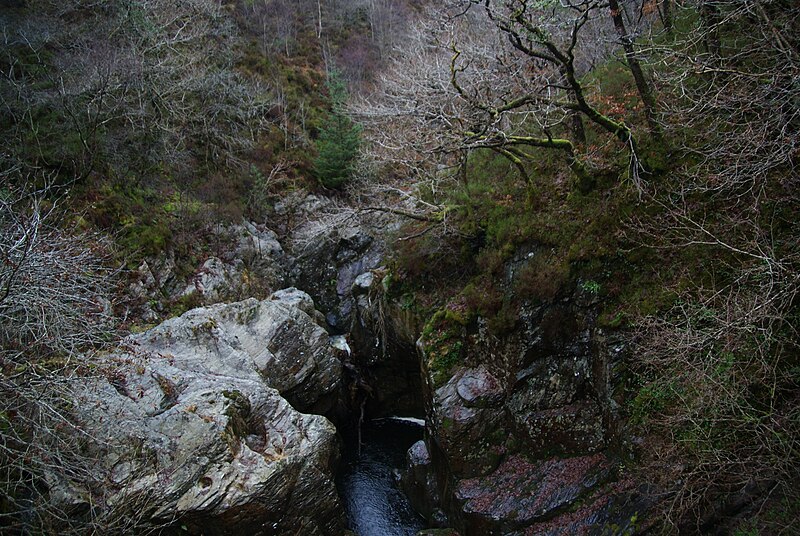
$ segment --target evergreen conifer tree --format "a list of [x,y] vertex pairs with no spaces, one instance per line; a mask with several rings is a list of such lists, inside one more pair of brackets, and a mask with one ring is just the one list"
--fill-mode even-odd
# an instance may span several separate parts
[[316,142],[317,156],[314,161],[314,174],[321,184],[327,188],[337,189],[342,187],[351,176],[360,145],[361,128],[350,119],[344,109],[347,96],[347,88],[336,72],[332,71],[329,75],[327,84],[331,102],[331,111],[324,120],[319,136]]

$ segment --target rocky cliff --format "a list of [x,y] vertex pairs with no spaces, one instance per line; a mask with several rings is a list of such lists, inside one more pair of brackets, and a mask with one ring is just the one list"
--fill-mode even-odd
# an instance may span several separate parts
[[[417,336],[417,355],[422,373],[422,392],[426,416],[426,439],[409,450],[409,465],[402,483],[419,509],[435,524],[453,526],[463,535],[548,534],[602,534],[611,527],[619,533],[635,533],[648,506],[641,489],[621,469],[625,461],[617,407],[624,383],[619,371],[625,348],[596,326],[597,299],[589,292],[577,287],[571,295],[557,302],[525,307],[515,329],[501,338],[492,334],[481,319],[466,321],[454,304],[430,318],[424,329],[409,333],[405,311],[395,304],[359,308],[359,319],[371,318],[375,330],[379,321],[390,340],[406,340]],[[388,319],[375,316],[381,311]]]

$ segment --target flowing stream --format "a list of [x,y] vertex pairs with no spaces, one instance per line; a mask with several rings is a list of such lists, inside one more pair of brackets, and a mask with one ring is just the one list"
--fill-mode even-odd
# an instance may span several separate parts
[[403,419],[389,418],[365,422],[361,430],[361,446],[359,450],[357,433],[347,438],[341,471],[337,480],[339,491],[345,503],[349,526],[358,536],[412,536],[425,527],[422,519],[411,507],[407,498],[398,487],[396,473],[404,468],[407,449],[423,436],[423,427],[418,423]]

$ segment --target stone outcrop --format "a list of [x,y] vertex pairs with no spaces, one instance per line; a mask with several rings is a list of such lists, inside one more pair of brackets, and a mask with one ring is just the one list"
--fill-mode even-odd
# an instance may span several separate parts
[[195,296],[200,303],[210,304],[264,294],[283,284],[288,261],[274,232],[264,227],[259,227],[249,221],[238,225],[216,228],[214,232],[218,243],[223,244],[218,254],[207,259],[191,278],[181,294],[183,298]]
[[339,396],[338,390],[341,385],[341,365],[326,333],[304,309],[313,311],[313,303],[307,295],[294,289],[275,292],[269,299],[262,301],[250,299],[230,304],[221,304],[192,310],[179,317],[168,320],[143,334],[132,337],[127,342],[147,351],[169,356],[172,363],[179,368],[230,376],[235,369],[237,376],[262,383],[277,390],[299,411],[326,414],[333,408]]
[[390,231],[398,228],[397,219],[385,214],[362,214],[359,218],[333,215],[326,220],[323,213],[330,208],[330,201],[310,194],[293,208],[301,214],[306,214],[308,221],[294,228],[289,236],[290,250],[296,261],[288,277],[293,285],[309,293],[326,316],[328,322],[337,332],[345,332],[349,330],[355,303],[351,290],[357,277],[378,267],[382,264],[387,247],[386,240]]
[[169,250],[158,256],[145,260],[136,270],[128,291],[133,303],[135,316],[146,322],[156,322],[166,313],[171,305],[178,301],[199,305],[207,305],[227,301],[235,301],[250,297],[264,297],[274,290],[283,286],[291,260],[284,252],[274,232],[264,226],[246,222],[237,225],[217,226],[210,230],[212,238],[211,242],[217,245],[212,254],[201,263],[188,278],[180,276],[174,252]]
[[335,427],[323,416],[300,413],[331,411],[339,396],[342,369],[326,333],[308,313],[314,304],[307,295],[291,289],[263,301],[252,300],[197,309],[126,340],[122,350],[104,359],[104,378],[89,380],[81,387],[78,401],[86,428],[93,438],[99,480],[108,482],[107,508],[122,508],[135,504],[139,514],[153,523],[181,524],[192,534],[245,534],[262,535],[303,534],[324,536],[343,532],[343,515],[333,481],[339,448]]
[[526,527],[538,520],[551,518],[553,513],[574,502],[608,477],[612,467],[609,460],[601,454],[562,459],[554,458],[533,462],[520,455],[509,455],[496,470],[486,477],[460,480],[454,496],[461,506],[465,524],[469,526],[469,534],[504,534],[521,527]]
[[[621,385],[615,374],[622,352],[595,325],[596,301],[578,286],[573,295],[558,302],[524,306],[516,328],[503,337],[491,336],[482,321],[461,324],[456,304],[426,329],[418,344],[423,371],[428,429],[425,446],[417,445],[409,452],[409,465],[402,482],[422,511],[431,516],[439,507],[447,513],[449,524],[465,536],[541,534],[602,534],[605,527],[632,527],[645,504],[634,484],[617,473],[618,461],[612,447],[618,438],[614,423],[620,421],[613,390]],[[427,501],[419,496],[434,483],[436,488]]]
[[505,451],[503,443],[508,426],[506,421],[502,395],[498,381],[483,365],[472,369],[459,368],[446,384],[433,392],[429,419],[433,432],[432,437],[440,450],[446,454],[448,470],[462,478],[469,478],[486,474],[495,468]]

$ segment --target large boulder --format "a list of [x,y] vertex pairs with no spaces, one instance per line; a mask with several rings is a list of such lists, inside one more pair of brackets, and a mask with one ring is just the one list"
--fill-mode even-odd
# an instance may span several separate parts
[[311,302],[292,290],[293,300],[250,300],[194,310],[126,340],[121,350],[103,359],[105,377],[87,380],[77,401],[88,437],[96,439],[91,449],[97,460],[97,478],[108,485],[106,508],[135,507],[142,519],[150,523],[182,526],[192,534],[235,534],[276,535],[301,533],[311,535],[341,534],[345,525],[333,478],[339,450],[335,427],[323,416],[300,413],[332,407],[341,381],[341,368],[327,335],[301,307]]
[[170,319],[142,334],[130,338],[129,342],[147,352],[154,352],[167,356],[178,368],[240,377],[259,382],[278,390],[297,410],[326,415],[338,400],[341,383],[341,364],[326,332],[303,308],[313,312],[313,302],[304,292],[293,290],[275,292],[268,300],[260,301],[253,298],[230,304],[221,304],[194,309],[177,318]]

